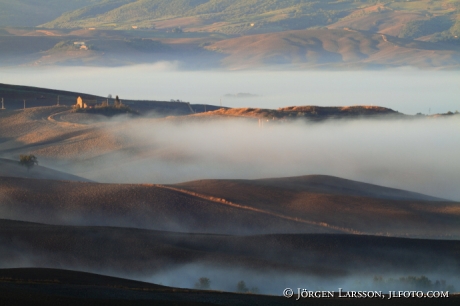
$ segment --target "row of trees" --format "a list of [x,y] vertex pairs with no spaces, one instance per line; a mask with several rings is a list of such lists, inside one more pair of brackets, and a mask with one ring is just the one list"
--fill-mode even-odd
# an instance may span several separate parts
[[[259,291],[258,287],[254,287],[248,288],[246,284],[246,283],[242,280],[237,283],[236,288],[236,292],[241,293],[250,293],[257,294],[260,292]],[[198,289],[203,290],[207,290],[211,289],[211,282],[209,278],[205,277],[201,277],[195,284],[195,288]]]

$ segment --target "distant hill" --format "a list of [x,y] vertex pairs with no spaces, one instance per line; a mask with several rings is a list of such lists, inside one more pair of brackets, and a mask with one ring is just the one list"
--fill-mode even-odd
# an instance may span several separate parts
[[75,10],[89,5],[93,5],[98,2],[102,3],[108,0],[74,0],[70,1],[52,0],[43,0],[39,1],[31,0],[17,0],[13,1],[5,0],[0,0],[0,26],[16,26],[20,27],[29,26],[36,26],[54,19],[66,12]]
[[[272,65],[290,65],[295,68],[332,68],[336,69],[379,68],[406,66],[453,69],[459,68],[460,18],[457,12],[460,7],[458,2],[445,0],[433,1],[425,0],[378,2],[371,0],[316,1],[312,0],[256,0],[252,1],[204,0],[82,0],[56,5],[56,0],[44,0],[38,4],[31,0],[5,1],[0,2],[0,38],[0,54],[2,65],[32,64],[37,65],[80,65],[113,66],[164,61],[180,61],[184,67],[196,69],[223,67],[234,69],[244,69]],[[75,42],[85,42],[83,50]]]
[[[456,16],[450,14],[455,12],[459,4],[444,0],[433,3],[423,0],[409,1],[413,3],[395,2],[379,3],[369,0],[354,1],[350,0],[342,1],[322,1],[304,0],[300,1],[288,0],[263,0],[249,1],[237,0],[233,1],[217,0],[173,1],[157,0],[116,0],[112,1],[95,1],[89,5],[81,2],[82,8],[67,12],[58,18],[42,25],[46,27],[62,27],[66,28],[87,27],[131,28],[135,25],[137,28],[170,27],[179,26],[188,30],[218,31],[230,34],[264,33],[278,31],[304,29],[313,27],[330,25],[335,23],[360,19],[364,16],[379,20],[379,15],[384,15],[387,20],[392,18],[387,14],[414,14],[419,16],[414,20],[428,20],[435,17],[433,24],[437,24],[436,18],[442,15],[451,21],[440,27],[431,26],[433,33],[447,31],[453,26],[456,20]],[[373,26],[382,29],[381,21],[373,22]],[[397,19],[393,19],[393,25],[386,25],[393,28]],[[402,27],[401,31],[408,28],[411,24]]]
[[358,67],[371,69],[376,68],[396,67],[406,65],[424,68],[441,67],[452,69],[460,67],[459,54],[459,49],[453,46],[428,42],[410,40],[382,34],[346,29],[337,30],[331,29],[311,29],[309,30],[287,31],[283,32],[245,36],[231,39],[221,40],[205,47],[208,49],[226,55],[222,62],[224,66],[234,69],[245,69],[269,65],[284,65],[288,67],[307,68],[329,68],[344,69]]
[[231,117],[242,117],[258,119],[263,119],[269,121],[279,121],[283,122],[289,120],[306,119],[312,121],[319,121],[329,119],[341,119],[374,118],[403,118],[405,115],[391,109],[375,106],[359,106],[337,107],[303,106],[294,106],[276,109],[240,108],[229,109],[225,108],[196,115],[198,117],[214,116]]
[[[0,26],[42,26],[46,28],[87,28],[132,29],[173,28],[178,27],[187,31],[217,31],[229,34],[251,34],[303,29],[329,25],[355,28],[396,35],[411,28],[423,29],[420,33],[424,32],[423,22],[431,22],[432,33],[455,32],[456,12],[460,5],[454,1],[442,0],[434,2],[426,0],[402,1],[395,1],[384,3],[368,0],[319,1],[311,0],[256,0],[252,1],[236,0],[232,1],[222,0],[195,0],[191,1],[171,0],[81,0],[65,3],[55,0],[44,0],[39,3],[31,0],[0,1]],[[450,22],[439,21],[444,17]]]

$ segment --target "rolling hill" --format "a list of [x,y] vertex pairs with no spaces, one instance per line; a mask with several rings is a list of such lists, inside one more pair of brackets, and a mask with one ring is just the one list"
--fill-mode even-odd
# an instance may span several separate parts
[[182,280],[181,286],[191,288],[199,277],[210,275],[216,290],[235,291],[236,283],[244,278],[249,285],[269,275],[277,276],[256,285],[264,292],[273,294],[285,288],[287,279],[308,283],[310,278],[312,287],[324,286],[321,281],[329,282],[328,288],[335,288],[333,284],[358,276],[371,282],[375,275],[395,276],[416,275],[433,275],[454,280],[460,269],[459,255],[460,248],[459,241],[424,240],[352,235],[301,234],[245,236],[213,235],[153,231],[126,228],[58,226],[5,220],[0,220],[0,267],[35,267],[77,270],[141,280],[166,279],[172,274]]
[[[75,28],[88,27],[119,28],[130,29],[134,26],[138,28],[158,28],[179,26],[187,31],[216,31],[235,34],[251,34],[304,29],[316,26],[324,26],[337,23],[352,27],[360,23],[362,19],[373,19],[371,27],[361,28],[367,30],[387,31],[390,27],[394,33],[398,25],[402,24],[400,31],[407,29],[405,22],[423,21],[442,16],[450,20],[444,27],[432,27],[437,32],[449,31],[456,21],[455,12],[459,5],[454,2],[448,1],[437,1],[436,5],[429,1],[421,0],[405,3],[401,1],[377,4],[373,1],[314,1],[310,0],[298,1],[283,1],[277,0],[263,1],[259,0],[250,2],[239,0],[235,1],[215,0],[176,1],[153,0],[117,0],[115,1],[94,1],[89,5],[83,1],[80,8],[74,11],[70,10],[54,20],[43,24],[43,27],[60,28]],[[400,19],[405,14],[410,19],[404,18]]]
[[[49,116],[57,112],[69,111],[69,107],[74,106],[78,97],[89,100],[95,100],[99,103],[106,101],[113,105],[114,98],[109,98],[90,94],[50,89],[26,86],[3,84],[0,83],[0,99],[4,98],[4,106],[6,110],[22,110],[24,107],[24,100],[26,100],[26,108],[47,107],[49,108],[41,111],[44,112],[49,111]],[[123,98],[122,103],[143,115],[153,114],[157,117],[177,116],[203,112],[205,108],[209,111],[213,111],[222,108],[214,105],[190,104],[186,102],[172,101],[132,100]],[[8,115],[17,116],[14,120],[18,120],[22,114],[5,112],[0,118],[7,119]],[[41,112],[33,109],[29,112]],[[33,116],[34,120],[41,117]],[[58,100],[61,107],[57,106]]]
[[0,177],[20,177],[24,178],[45,179],[63,180],[70,181],[74,181],[89,182],[90,180],[80,177],[38,165],[33,167],[34,171],[29,171],[23,166],[19,165],[18,161],[7,159],[0,158]]
[[175,185],[129,185],[85,183],[15,178],[0,178],[0,189],[3,201],[0,208],[3,218],[55,224],[121,226],[160,230],[230,234],[304,233],[345,233],[407,237],[457,239],[460,235],[460,226],[458,222],[460,207],[458,203],[446,201],[418,194],[325,176],[309,176],[307,177],[246,181],[231,180],[199,181]]
[[358,106],[336,107],[304,106],[293,106],[291,107],[280,108],[276,110],[272,109],[248,108],[223,108],[216,110],[197,114],[191,116],[200,117],[211,117],[215,116],[222,117],[238,117],[251,118],[272,121],[278,121],[283,122],[301,119],[305,119],[309,121],[320,121],[334,119],[356,119],[363,118],[398,119],[405,118],[405,115],[391,109],[375,106]]
[[[460,25],[457,12],[459,5],[454,1],[441,0],[435,3],[425,0],[378,3],[368,0],[357,1],[347,0],[342,1],[284,0],[256,1],[198,0],[191,1],[175,0],[83,0],[65,4],[55,5],[55,0],[47,0],[38,7],[35,1],[21,0],[13,2],[1,1],[0,6],[5,18],[1,19],[5,28],[0,29],[0,53],[3,65],[79,65],[114,66],[163,61],[179,61],[188,69],[225,67],[231,69],[244,69],[275,65],[286,65],[296,69],[315,68],[351,69],[411,66],[422,68],[435,68],[458,69]],[[86,44],[84,50],[73,42],[82,42]],[[19,25],[36,27],[32,28],[18,28]]]
[[196,305],[201,306],[224,305],[292,305],[292,301],[282,297],[266,296],[251,294],[238,294],[214,291],[194,290],[167,287],[131,280],[75,271],[55,269],[33,268],[22,268],[18,269],[0,269],[0,302],[9,305],[22,305],[26,304],[43,305],[56,304],[75,305],[153,305],[166,306],[166,305],[189,306]]
[[425,68],[442,67],[451,69],[459,66],[458,57],[459,51],[457,47],[449,46],[440,44],[403,39],[392,36],[354,30],[313,29],[244,36],[220,41],[205,47],[209,50],[225,54],[222,64],[232,69],[245,69],[269,65],[283,65],[287,67],[318,68],[340,68],[344,69],[356,67],[367,68],[375,68],[396,67],[406,65]]

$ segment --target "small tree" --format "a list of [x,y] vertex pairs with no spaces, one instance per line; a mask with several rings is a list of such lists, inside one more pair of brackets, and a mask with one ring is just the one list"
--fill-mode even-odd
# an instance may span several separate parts
[[31,154],[29,155],[20,155],[20,159],[19,164],[26,167],[28,171],[36,165],[38,165],[38,161],[37,157]]
[[118,94],[115,99],[114,104],[115,107],[119,107],[121,106],[121,102],[118,96]]
[[237,292],[242,293],[247,293],[249,290],[246,285],[244,281],[240,281],[239,283],[238,281],[237,288]]
[[259,288],[257,287],[252,287],[250,290],[251,293],[255,294],[259,294],[260,292]]
[[195,288],[197,289],[201,289],[205,290],[210,289],[210,279],[205,277],[201,277],[198,281],[199,282],[195,283]]

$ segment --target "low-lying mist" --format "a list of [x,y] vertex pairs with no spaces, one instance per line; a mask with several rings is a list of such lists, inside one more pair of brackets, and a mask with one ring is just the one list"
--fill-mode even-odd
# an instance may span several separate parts
[[[106,134],[123,140],[124,147],[108,154],[86,156],[82,155],[71,161],[62,161],[61,169],[100,182],[123,183],[174,183],[203,179],[251,179],[319,174],[335,176],[384,186],[413,191],[451,200],[460,200],[458,185],[460,181],[460,136],[459,132],[460,122],[458,115],[447,118],[435,118],[388,120],[352,120],[328,121],[321,123],[307,123],[299,121],[292,123],[265,122],[264,127],[260,128],[257,119],[225,119],[221,118],[207,119],[202,118],[169,120],[137,119],[107,123]],[[41,164],[56,168],[56,161],[44,160]]]
[[[434,290],[447,290],[451,293],[457,292],[460,285],[460,278],[454,275],[447,275],[443,273],[432,273],[427,275],[422,271],[416,275],[408,275],[393,273],[381,275],[354,273],[341,277],[327,277],[309,276],[299,271],[299,273],[289,273],[281,274],[274,271],[255,271],[236,268],[228,269],[207,264],[191,264],[178,267],[163,273],[159,273],[141,280],[166,286],[183,288],[219,290],[233,292],[242,292],[281,295],[284,288],[291,288],[297,294],[297,288],[306,289],[310,291],[333,291],[338,292],[340,287],[344,291],[356,291],[360,290],[373,291],[382,291],[386,295],[391,290],[419,290],[423,291]],[[199,278],[205,278],[209,280],[209,288],[202,288]]]

